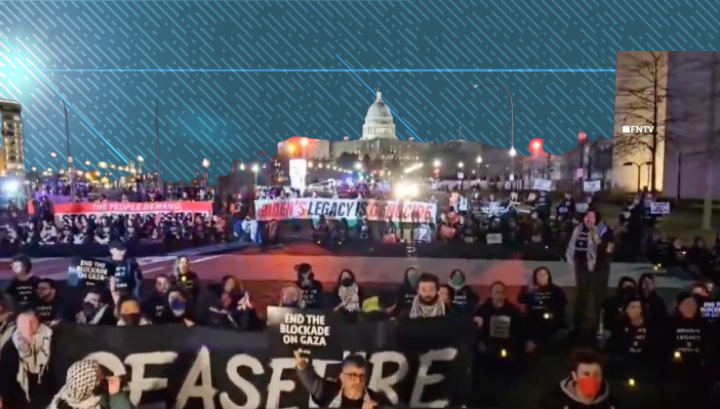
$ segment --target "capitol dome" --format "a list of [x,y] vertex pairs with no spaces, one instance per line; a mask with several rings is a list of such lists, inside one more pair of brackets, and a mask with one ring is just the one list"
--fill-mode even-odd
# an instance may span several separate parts
[[393,122],[393,117],[389,106],[383,102],[381,93],[378,89],[376,101],[369,107],[363,128],[362,140],[385,139],[398,139],[396,133],[396,128]]

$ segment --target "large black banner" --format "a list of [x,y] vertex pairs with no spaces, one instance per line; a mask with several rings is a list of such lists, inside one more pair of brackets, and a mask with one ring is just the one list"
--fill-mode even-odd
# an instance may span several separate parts
[[[197,326],[189,328],[181,325],[133,327],[110,327],[64,324],[54,334],[52,360],[58,384],[62,385],[67,368],[75,361],[88,357],[97,360],[111,372],[128,380],[131,402],[138,404],[166,403],[168,408],[212,409],[314,407],[307,393],[296,378],[294,358],[284,351],[271,351],[270,332],[246,333]],[[406,323],[386,322],[372,322],[349,325],[337,329],[343,353],[324,354],[322,348],[312,352],[312,363],[318,374],[337,378],[341,356],[327,356],[354,353],[364,353],[369,363],[369,386],[376,391],[384,392],[393,403],[401,402],[413,407],[440,407],[464,404],[470,394],[472,366],[472,347],[476,329],[470,322],[446,318],[418,320]]]

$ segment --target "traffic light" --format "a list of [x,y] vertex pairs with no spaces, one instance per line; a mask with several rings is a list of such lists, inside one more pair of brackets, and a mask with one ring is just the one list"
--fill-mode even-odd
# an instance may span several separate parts
[[543,140],[541,139],[533,139],[530,143],[530,152],[533,156],[537,156],[543,152]]

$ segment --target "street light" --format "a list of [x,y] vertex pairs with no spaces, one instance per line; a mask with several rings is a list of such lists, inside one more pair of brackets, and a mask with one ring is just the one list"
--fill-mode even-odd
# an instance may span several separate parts
[[458,165],[458,167],[462,169],[463,167],[464,169],[464,164],[463,162],[459,162]]
[[138,162],[142,164],[144,162],[144,158],[142,156],[138,155],[137,158]]
[[89,160],[85,160],[87,161],[84,161],[85,166],[91,166],[91,162]]
[[53,158],[57,158],[57,153],[55,152],[50,152],[50,156]]
[[357,170],[361,170],[362,168],[363,167],[361,162],[357,162],[355,165],[355,169]]
[[245,171],[246,169],[246,167],[244,163],[241,163],[239,167],[239,168],[241,171]]
[[307,138],[302,138],[300,141],[300,145],[303,147],[307,147],[309,143],[309,142]]
[[482,158],[481,156],[477,156],[476,161],[477,164],[481,164],[482,162]]
[[649,167],[652,166],[652,161],[648,161],[646,162],[641,163],[631,162],[627,162],[623,163],[623,166],[629,167],[630,166],[635,166],[637,169],[637,191],[639,194],[641,190],[640,185],[641,187],[641,168],[644,164],[645,165]]
[[210,166],[210,160],[206,158],[205,157],[202,161],[202,166],[206,169],[208,169]]
[[258,164],[253,164],[251,169],[254,174],[254,183],[257,187],[258,178],[258,175],[260,168]]
[[441,161],[437,159],[433,161],[433,165],[435,168],[439,168],[441,165]]
[[106,162],[102,161],[98,163],[98,167],[102,169],[106,169],[108,166],[108,164]]
[[514,114],[513,101],[512,96],[508,88],[503,85],[499,84],[474,84],[474,88],[476,89],[480,87],[500,87],[506,90],[508,94],[510,99],[511,115],[511,143],[510,156],[512,157],[516,156],[517,152],[515,151],[514,144]]

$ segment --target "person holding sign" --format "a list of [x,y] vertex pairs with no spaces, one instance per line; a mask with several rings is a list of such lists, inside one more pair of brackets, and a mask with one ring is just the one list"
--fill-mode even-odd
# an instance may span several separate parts
[[381,394],[373,391],[367,387],[368,376],[367,363],[363,356],[354,354],[348,355],[342,362],[339,380],[319,377],[306,358],[302,356],[301,352],[296,350],[294,353],[298,377],[300,381],[310,394],[311,398],[318,406],[328,408],[350,408],[373,409],[382,406],[390,405],[390,401]]

